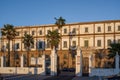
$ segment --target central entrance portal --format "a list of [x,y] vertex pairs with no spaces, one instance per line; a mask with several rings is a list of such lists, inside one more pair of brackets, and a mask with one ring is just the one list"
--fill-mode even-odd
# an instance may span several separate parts
[[82,73],[83,71],[82,75],[85,76],[89,76],[89,58],[87,57],[83,57],[83,64]]

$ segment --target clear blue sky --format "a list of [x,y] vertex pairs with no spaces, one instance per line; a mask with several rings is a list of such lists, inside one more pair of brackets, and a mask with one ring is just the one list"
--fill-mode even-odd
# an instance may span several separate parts
[[55,17],[59,18],[57,17],[61,16],[66,19],[66,23],[83,22],[93,21],[110,20],[120,20],[120,0],[0,0],[0,27],[1,27],[5,24],[13,24],[14,26],[18,26],[35,25],[52,24],[56,23],[55,22],[54,17]]

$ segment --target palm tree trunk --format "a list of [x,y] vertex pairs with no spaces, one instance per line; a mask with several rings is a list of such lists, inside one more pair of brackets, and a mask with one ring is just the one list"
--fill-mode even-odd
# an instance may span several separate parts
[[29,68],[29,48],[28,46],[27,53],[27,65]]
[[10,67],[10,40],[8,40],[8,67]]

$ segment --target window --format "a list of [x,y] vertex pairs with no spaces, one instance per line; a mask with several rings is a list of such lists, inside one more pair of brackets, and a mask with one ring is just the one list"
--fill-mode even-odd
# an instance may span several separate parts
[[28,48],[27,47],[24,43],[24,49]]
[[50,44],[47,39],[47,43],[46,47],[49,48],[50,48]]
[[55,30],[58,32],[58,29]]
[[40,42],[39,43],[39,49],[42,49],[42,44],[44,43]]
[[27,31],[24,31],[24,34],[27,34]]
[[67,33],[67,29],[65,28],[64,30],[64,34],[66,34]]
[[120,39],[118,39],[118,43],[120,43]]
[[101,47],[101,40],[97,40],[97,46],[100,47]]
[[108,26],[108,31],[111,31],[111,26]]
[[19,49],[19,43],[16,43],[16,49]]
[[19,32],[16,32],[16,36],[19,36]]
[[32,31],[32,35],[34,35],[35,31]]
[[40,30],[39,33],[39,35],[42,35],[42,30]]
[[101,27],[98,27],[98,32],[101,32]]
[[73,47],[77,46],[76,45],[76,41],[73,41],[72,44]]
[[89,42],[90,41],[86,40],[84,42],[84,47],[88,47],[89,46]]
[[120,24],[118,27],[118,31],[120,31]]
[[73,28],[72,33],[76,34],[74,33],[76,33],[76,28]]
[[107,45],[110,46],[111,42],[111,40],[109,38],[107,41]]
[[66,48],[67,48],[67,41],[64,41],[63,43],[63,47]]
[[48,34],[50,30],[47,30],[47,34]]
[[6,45],[7,50],[9,45],[7,42]]
[[86,27],[85,30],[85,32],[88,32],[88,27]]
[[31,46],[31,48],[34,48],[34,42]]

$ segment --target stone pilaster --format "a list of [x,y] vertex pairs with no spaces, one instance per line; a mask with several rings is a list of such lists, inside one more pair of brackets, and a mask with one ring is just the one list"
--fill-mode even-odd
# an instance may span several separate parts
[[[89,58],[89,74],[90,72],[91,74],[92,65],[93,57],[92,53],[90,53]],[[90,74],[88,75],[91,76]]]
[[42,58],[42,67],[43,71],[42,75],[45,75],[45,55],[43,53]]
[[78,47],[77,49],[76,62],[76,76],[82,76],[82,59],[83,55],[82,57],[82,52]]
[[119,57],[118,52],[116,52],[115,61],[115,67],[118,71],[119,69]]
[[24,67],[24,60],[23,53],[20,58],[21,58],[21,67]]
[[5,62],[6,64],[5,60],[5,56],[1,56],[1,67],[5,67]]
[[56,76],[57,74],[57,55],[54,47],[51,51],[51,76]]

